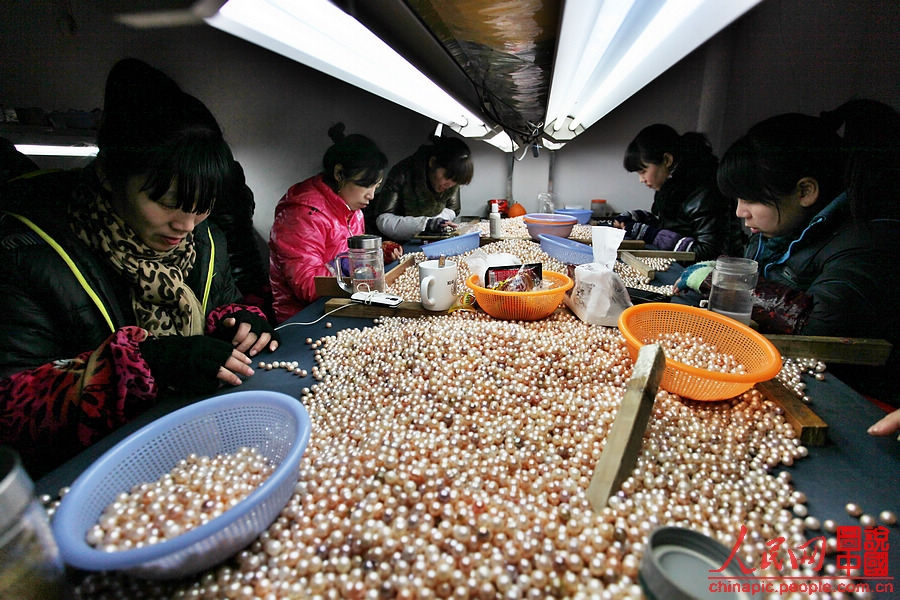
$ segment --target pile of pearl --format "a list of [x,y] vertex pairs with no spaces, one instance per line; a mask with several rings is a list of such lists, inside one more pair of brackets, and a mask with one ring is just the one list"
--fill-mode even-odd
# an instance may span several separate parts
[[[694,403],[660,391],[635,470],[605,508],[594,514],[584,494],[622,397],[633,364],[617,330],[585,325],[565,312],[531,323],[496,321],[472,312],[418,319],[384,318],[376,327],[346,331],[321,339],[315,354],[323,379],[303,395],[313,426],[295,494],[272,526],[233,562],[155,595],[143,588],[141,597],[208,598],[495,598],[594,597],[642,598],[637,572],[649,532],[658,524],[680,525],[700,530],[731,547],[742,524],[750,528],[738,557],[747,565],[758,566],[767,540],[783,535],[791,549],[804,542],[804,522],[791,512],[805,500],[786,478],[770,473],[780,463],[806,455],[777,408],[755,391],[722,403]],[[94,590],[115,588],[114,575],[96,575],[84,584]],[[777,578],[810,574],[771,567],[755,574]]]
[[[461,293],[467,289],[466,282],[471,272],[467,260],[480,254],[490,254],[507,253],[518,257],[524,264],[541,263],[544,270],[560,273],[566,273],[566,266],[562,263],[543,252],[538,245],[528,240],[515,239],[494,242],[452,258],[458,265],[457,289]],[[405,258],[411,261],[410,265],[388,285],[386,291],[402,298],[407,301],[420,302],[419,278],[417,265],[425,259],[424,254],[420,253],[413,253]]]
[[[530,234],[524,221],[524,216],[520,216],[501,219],[501,237],[520,238],[530,238]],[[591,225],[575,224],[568,238],[578,240],[592,240],[592,234]],[[489,222],[483,220],[478,225],[481,236],[490,236]]]
[[802,380],[802,376],[806,374],[820,381],[825,379],[826,364],[818,359],[807,357],[782,357],[782,368],[776,377],[784,386],[795,393],[804,402],[809,403],[812,401],[806,393],[806,383]]
[[[480,253],[485,254],[507,253],[518,257],[524,263],[541,263],[544,270],[562,273],[567,273],[567,265],[543,252],[538,244],[525,239],[511,239],[494,242],[452,258],[458,264],[457,289],[461,292],[466,290],[466,281],[470,273],[467,260]],[[386,291],[411,302],[420,302],[419,282],[417,265],[426,259],[423,253],[412,253],[404,257],[410,265],[386,287]],[[670,285],[660,286],[650,284],[648,279],[631,267],[618,260],[614,265],[614,271],[620,276],[627,287],[649,291],[671,296],[674,292],[674,287]],[[666,271],[674,261],[670,259],[654,257],[650,258],[640,258],[658,272]]]
[[716,372],[735,374],[741,374],[746,373],[746,367],[737,360],[733,355],[719,351],[715,344],[705,341],[701,336],[682,332],[671,332],[656,335],[646,343],[658,343],[663,350],[666,358],[690,366]]
[[[620,261],[616,261],[613,268],[614,272],[622,279],[624,284],[628,287],[662,294],[671,297],[674,293],[674,285],[654,285],[650,283],[651,280],[632,267]],[[645,257],[641,257],[641,260],[652,266],[652,262],[663,261],[668,261],[668,265],[666,269],[654,267],[654,270],[661,272],[668,269],[672,262],[667,259],[655,258],[651,261]]]
[[[259,361],[258,366],[261,369],[269,371],[273,369],[283,369],[291,373],[305,378],[308,374],[308,371],[299,367],[299,361],[275,361],[271,362]],[[326,328],[330,328],[330,323],[326,323]],[[312,340],[308,340],[307,343],[311,344]]]
[[269,477],[274,469],[266,458],[255,448],[243,447],[233,454],[223,454],[213,457],[190,455],[157,481],[137,484],[128,492],[123,492],[103,510],[96,524],[87,531],[86,540],[89,545],[107,552],[113,552],[142,547],[174,538],[219,516],[245,498]]

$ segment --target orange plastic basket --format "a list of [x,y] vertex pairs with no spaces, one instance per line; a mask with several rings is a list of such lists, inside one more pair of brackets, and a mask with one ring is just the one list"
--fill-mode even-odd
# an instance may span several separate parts
[[573,287],[574,283],[572,279],[563,274],[547,271],[543,271],[543,277],[556,283],[556,287],[545,290],[522,292],[499,291],[479,286],[479,276],[475,273],[468,278],[467,285],[472,291],[478,304],[486,313],[495,318],[509,320],[538,320],[546,317],[553,313],[562,301],[566,292]]
[[641,346],[649,343],[660,334],[677,332],[699,336],[707,343],[715,345],[719,352],[730,354],[745,367],[746,373],[735,374],[710,371],[666,358],[666,364],[660,387],[685,398],[704,401],[722,400],[740,395],[757,383],[771,379],[780,371],[782,364],[780,353],[770,341],[754,330],[734,320],[711,311],[690,306],[665,303],[645,303],[627,308],[620,316],[618,326],[634,361]]

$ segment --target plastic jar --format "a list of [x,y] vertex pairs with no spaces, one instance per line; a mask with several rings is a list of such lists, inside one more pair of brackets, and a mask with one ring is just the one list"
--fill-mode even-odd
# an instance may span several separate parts
[[49,600],[71,597],[71,592],[65,581],[63,564],[50,528],[46,512],[34,495],[34,484],[22,467],[18,453],[7,447],[0,447],[0,598],[14,598],[18,600]]
[[[382,239],[378,236],[366,234],[348,237],[348,252],[340,253],[335,259],[335,265],[338,283],[344,290],[351,294],[357,292],[385,291],[384,268],[382,246]],[[349,286],[342,280],[340,259],[345,257],[348,259],[350,280]]]
[[605,219],[611,216],[609,207],[606,199],[593,199],[591,202],[592,217],[598,219]]
[[712,285],[708,305],[710,310],[725,315],[745,324],[750,323],[753,302],[752,292],[756,285],[758,277],[758,263],[752,259],[732,257],[722,257],[717,260],[712,275]]

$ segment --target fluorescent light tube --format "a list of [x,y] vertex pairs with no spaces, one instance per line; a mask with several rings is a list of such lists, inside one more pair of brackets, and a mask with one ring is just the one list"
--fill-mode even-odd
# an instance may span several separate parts
[[[545,123],[545,134],[557,140],[570,139],[594,123],[762,0],[580,0],[565,3],[559,44]],[[618,59],[613,65],[609,51],[622,42],[616,39],[618,32],[632,32],[639,28],[636,36],[622,35],[621,39],[634,40],[624,52],[617,52]]]
[[32,156],[58,156],[89,157],[96,156],[98,152],[97,146],[89,145],[77,146],[44,145],[28,144],[16,144],[15,147],[21,153]]
[[215,27],[347,82],[449,126],[466,137],[480,137],[489,133],[489,127],[356,20],[326,0],[230,0],[205,21]]

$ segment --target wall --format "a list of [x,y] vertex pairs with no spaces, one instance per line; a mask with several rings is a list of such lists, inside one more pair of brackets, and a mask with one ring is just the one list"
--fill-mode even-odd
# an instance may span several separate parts
[[634,174],[627,173],[621,165],[626,145],[643,126],[656,122],[666,122],[680,131],[697,130],[707,133],[718,156],[751,125],[771,115],[792,111],[818,114],[854,97],[875,98],[900,109],[900,3],[895,0],[830,0],[822,3],[803,0],[766,0],[667,71],[558,152],[554,188],[565,203],[587,208],[591,198],[606,197],[614,209],[647,208],[652,200],[652,191],[641,186]]
[[105,76],[116,60],[126,56],[139,57],[167,73],[187,91],[203,100],[220,122],[235,155],[242,164],[256,201],[255,228],[267,240],[276,202],[290,185],[320,171],[321,157],[330,144],[326,129],[333,123],[343,120],[349,132],[364,133],[376,140],[392,164],[410,154],[435,130],[431,120],[328,76],[205,25],[169,29],[138,31],[117,24],[96,10],[95,2],[72,2],[79,29],[75,35],[65,35],[57,25],[57,1],[3,2],[0,14],[0,104],[10,106],[38,106],[46,110],[89,109],[101,107]]
[[[351,130],[376,138],[393,164],[424,142],[435,126],[428,119],[207,26],[145,31],[126,29],[97,12],[94,2],[72,1],[79,28],[75,35],[65,35],[57,24],[59,1],[33,0],[26,2],[3,2],[0,12],[0,104],[55,109],[100,107],[105,74],[116,59],[129,55],[142,58],[173,76],[185,89],[204,100],[220,120],[237,158],[242,162],[257,200],[256,229],[267,238],[274,205],[288,186],[316,172],[329,141],[325,132],[331,123],[342,119]],[[782,111],[820,112],[854,96],[873,97],[900,107],[900,63],[897,32],[900,28],[900,3],[895,0],[767,0],[667,71],[555,154],[553,190],[561,204],[588,207],[591,198],[606,197],[615,210],[649,206],[653,194],[620,166],[625,147],[642,126],[665,121],[681,131],[698,129],[708,134],[718,154],[753,122]],[[488,144],[472,142],[475,178],[462,192],[463,215],[485,214],[488,199],[507,197],[508,157]],[[513,167],[512,196],[529,210],[537,209],[537,193],[548,189],[549,153],[544,150],[536,160],[529,151]]]

